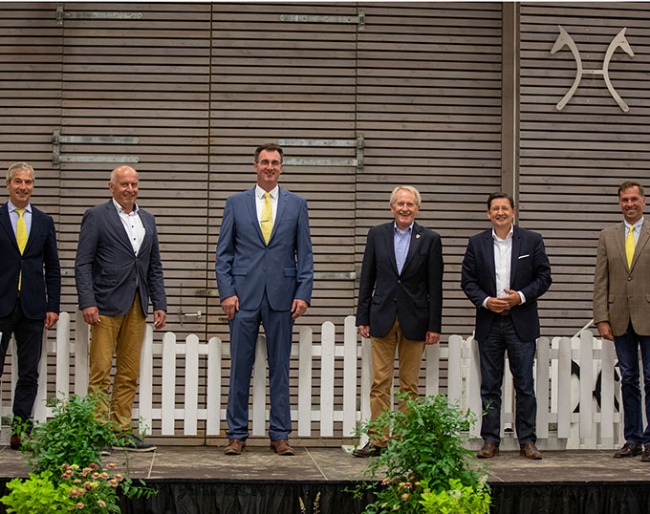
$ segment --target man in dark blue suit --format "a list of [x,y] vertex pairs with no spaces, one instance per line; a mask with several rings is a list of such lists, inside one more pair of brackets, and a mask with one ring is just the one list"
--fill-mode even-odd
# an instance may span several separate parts
[[480,458],[491,458],[499,454],[500,434],[501,390],[504,372],[505,353],[507,352],[516,394],[516,430],[522,456],[540,460],[542,456],[536,446],[536,402],[533,378],[533,365],[536,348],[536,340],[541,334],[536,300],[547,291],[551,284],[551,269],[541,235],[514,225],[515,205],[511,196],[498,191],[490,195],[487,201],[487,214],[493,227],[470,238],[462,265],[461,288],[476,307],[476,324],[475,337],[478,342],[481,368],[481,391],[483,414],[481,430],[484,446],[476,455]]
[[226,200],[216,254],[216,275],[222,308],[230,323],[231,370],[227,415],[229,443],[223,452],[227,455],[239,455],[244,449],[249,433],[249,389],[260,322],[266,334],[270,389],[270,421],[269,434],[272,449],[279,455],[293,455],[294,451],[287,441],[291,429],[291,416],[289,398],[289,370],[293,324],[306,310],[310,302],[313,283],[313,261],[307,203],[302,197],[277,186],[282,169],[283,149],[277,144],[266,144],[256,149],[254,164],[258,184],[252,189],[231,196]]
[[[82,219],[75,264],[76,284],[80,307],[85,322],[91,325],[92,340],[90,350],[89,392],[99,395],[98,415],[101,419],[110,416],[113,430],[121,439],[122,448],[132,451],[153,451],[155,447],[144,442],[131,431],[132,408],[139,378],[141,350],[150,300],[153,306],[153,328],[160,329],[165,326],[167,305],[155,218],[136,204],[139,188],[139,178],[136,170],[128,166],[120,166],[112,171],[109,186],[113,199],[87,210]],[[116,371],[111,392],[110,377],[114,353],[116,358]]]
[[44,328],[52,329],[59,318],[61,280],[54,222],[52,218],[29,203],[34,187],[34,170],[28,163],[20,162],[11,165],[7,171],[6,185],[9,192],[9,201],[0,208],[0,309],[0,376],[2,372],[11,334],[15,334],[18,378],[14,394],[13,411],[14,418],[10,446],[17,451],[21,446],[20,422],[27,423],[26,430],[30,431],[32,411],[38,388],[38,370],[41,354]]
[[[443,263],[441,238],[439,234],[414,223],[422,200],[418,190],[411,186],[398,186],[391,192],[390,207],[395,221],[374,227],[368,233],[361,272],[356,322],[360,336],[371,339],[373,379],[370,395],[371,419],[376,420],[390,405],[396,350],[399,357],[399,370],[400,392],[417,397],[421,359],[426,344],[439,343],[441,328]],[[363,458],[379,455],[388,442],[388,434],[372,433],[370,441],[363,447],[354,449],[353,456]],[[405,409],[404,399],[398,408]]]

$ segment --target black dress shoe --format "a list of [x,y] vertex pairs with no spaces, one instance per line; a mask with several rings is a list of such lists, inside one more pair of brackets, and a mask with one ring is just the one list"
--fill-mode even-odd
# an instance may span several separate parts
[[364,447],[355,449],[352,453],[354,457],[363,458],[376,457],[380,455],[385,448],[386,447],[380,447],[373,444],[369,442]]
[[477,457],[483,459],[492,458],[498,455],[500,451],[498,446],[492,443],[486,442],[482,448],[477,452]]
[[621,458],[632,457],[640,455],[643,451],[643,446],[635,444],[626,442],[613,456],[615,458]]
[[650,462],[650,445],[645,445],[642,452],[641,461],[644,462]]

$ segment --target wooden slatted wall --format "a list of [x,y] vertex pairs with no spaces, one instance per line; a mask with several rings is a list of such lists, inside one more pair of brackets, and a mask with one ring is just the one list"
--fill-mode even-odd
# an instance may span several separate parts
[[[285,164],[280,185],[304,196],[309,204],[316,277],[311,308],[297,325],[316,326],[329,319],[341,325],[344,317],[354,310],[354,240],[356,151],[355,113],[356,75],[356,42],[357,24],[348,20],[357,15],[355,5],[272,3],[250,5],[243,9],[241,4],[213,4],[212,80],[211,94],[210,216],[214,221],[210,235],[211,245],[216,244],[218,229],[226,198],[231,194],[254,186],[253,152],[263,142],[280,142],[285,150]],[[220,334],[227,338],[227,330],[217,301],[209,312],[219,320]],[[214,258],[211,254],[210,266],[212,270]],[[310,21],[300,21],[306,16],[311,17]],[[216,284],[213,278],[211,285],[214,292]]]
[[[647,187],[650,168],[650,137],[647,127],[650,122],[648,71],[650,60],[650,37],[647,30],[650,19],[650,5],[639,3],[616,3],[542,4],[522,3],[521,12],[521,224],[544,234],[553,269],[554,284],[542,303],[542,318],[546,335],[573,335],[592,319],[593,274],[599,230],[622,219],[616,195],[618,185],[625,179],[636,179]],[[630,57],[620,49],[616,50],[609,66],[610,78],[616,90],[629,106],[629,112],[623,112],[609,93],[602,76],[584,76],[574,96],[560,112],[555,107],[572,85],[576,74],[576,62],[567,46],[552,56],[550,52],[559,33],[558,24],[574,39],[585,69],[601,69],[609,45],[622,28],[627,28],[626,37],[635,55]]]
[[361,4],[360,9],[366,12],[366,29],[359,32],[358,96],[358,131],[364,134],[365,148],[364,170],[358,175],[356,231],[357,264],[360,264],[368,228],[391,219],[388,203],[390,191],[398,184],[416,185],[423,196],[423,205],[418,219],[421,224],[439,232],[443,238],[445,267],[444,286],[443,339],[452,334],[470,335],[473,326],[474,309],[460,289],[460,266],[468,237],[489,226],[485,213],[484,201],[489,193],[500,187],[501,81],[501,5],[496,3],[461,4],[424,3],[420,4]]

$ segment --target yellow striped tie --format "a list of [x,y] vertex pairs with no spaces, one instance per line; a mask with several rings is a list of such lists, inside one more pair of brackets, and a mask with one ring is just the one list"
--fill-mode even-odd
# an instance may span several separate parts
[[629,227],[629,231],[626,238],[625,245],[626,256],[628,265],[628,269],[630,270],[635,250],[634,226],[633,225]]
[[[16,224],[16,239],[19,250],[22,256],[25,249],[28,239],[26,225],[25,221],[23,217],[26,209],[15,209],[15,212],[18,213],[19,217]],[[21,270],[19,277],[18,290],[21,291],[22,274]]]
[[273,217],[272,212],[271,195],[267,191],[264,195],[264,202],[261,215],[261,230],[266,244],[268,245],[271,236],[273,225]]

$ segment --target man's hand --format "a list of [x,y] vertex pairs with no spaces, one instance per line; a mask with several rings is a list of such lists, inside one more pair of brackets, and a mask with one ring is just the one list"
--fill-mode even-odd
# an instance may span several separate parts
[[154,327],[155,329],[159,329],[163,328],[166,324],[166,312],[162,310],[157,310],[153,312],[154,322]]
[[504,300],[508,303],[508,308],[511,308],[520,304],[521,302],[521,295],[516,290],[505,289],[504,291],[507,295],[507,296],[500,298]]
[[602,338],[610,341],[614,341],[614,338],[611,326],[609,322],[604,321],[597,323],[597,327],[599,334]]
[[360,335],[365,338],[369,338],[370,336],[370,327],[368,326],[358,326],[357,328]]
[[87,307],[82,310],[83,318],[86,323],[90,325],[94,325],[101,322],[98,309],[95,305],[90,307]]
[[426,335],[425,344],[428,345],[434,345],[439,343],[440,339],[440,333],[433,332],[429,331],[427,331]]
[[239,301],[237,296],[233,295],[224,299],[221,303],[221,306],[223,311],[229,320],[232,320],[235,316],[236,312],[239,311]]
[[509,310],[511,305],[506,301],[505,297],[500,298],[494,297],[489,297],[486,304],[487,308],[493,312],[498,313]]
[[294,299],[291,307],[292,319],[296,320],[306,312],[308,305],[304,300]]
[[45,329],[49,329],[53,328],[56,324],[59,318],[59,314],[58,314],[54,312],[47,312],[46,314],[45,325]]

